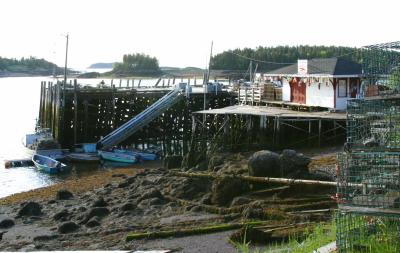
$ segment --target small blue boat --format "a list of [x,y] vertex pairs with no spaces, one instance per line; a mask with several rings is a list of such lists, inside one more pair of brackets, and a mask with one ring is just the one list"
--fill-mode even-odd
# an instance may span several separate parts
[[138,157],[135,155],[131,154],[119,153],[107,151],[100,151],[99,149],[98,153],[99,157],[104,160],[107,160],[117,162],[133,164],[137,162],[138,161]]
[[135,150],[128,150],[118,149],[114,149],[113,151],[114,153],[125,154],[133,155],[137,156],[140,160],[145,161],[153,161],[157,159],[157,155],[152,153],[143,152]]
[[67,170],[67,165],[64,164],[60,162],[49,157],[37,154],[36,154],[32,156],[32,161],[38,170],[51,174],[56,174]]

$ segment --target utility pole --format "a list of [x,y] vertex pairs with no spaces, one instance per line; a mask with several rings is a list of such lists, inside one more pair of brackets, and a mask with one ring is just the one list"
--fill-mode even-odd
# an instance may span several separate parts
[[[204,97],[203,110],[206,110],[206,96],[208,84],[210,76],[210,68],[212,56],[213,42],[212,40],[211,44],[210,59],[209,57],[208,69],[205,77],[204,84]],[[206,114],[203,114],[203,124],[205,124],[206,116]]]
[[66,39],[66,51],[65,60],[64,75],[64,85],[66,85],[67,81],[67,67],[68,51],[69,35],[67,32]]

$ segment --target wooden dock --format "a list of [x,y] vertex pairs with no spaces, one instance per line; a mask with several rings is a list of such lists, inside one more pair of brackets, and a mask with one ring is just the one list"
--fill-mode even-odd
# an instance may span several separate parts
[[218,125],[226,134],[230,129],[233,121],[237,121],[242,122],[241,132],[259,132],[264,130],[264,135],[253,137],[255,142],[259,142],[264,139],[264,142],[271,143],[273,147],[288,147],[294,145],[307,143],[313,145],[317,139],[317,145],[321,146],[326,142],[333,140],[340,140],[344,142],[344,138],[346,129],[346,113],[342,112],[316,111],[297,111],[279,107],[269,106],[260,106],[236,105],[217,109],[196,111],[193,115],[193,123],[204,126],[201,120],[205,114],[207,118],[214,117],[213,122],[219,121]]
[[[157,86],[145,87],[138,81],[125,81],[118,84],[92,86],[80,84],[76,81],[65,85],[61,82],[54,83],[50,82],[42,82],[41,89],[39,119],[39,124],[45,128],[50,128],[54,137],[66,148],[71,147],[77,143],[94,143],[148,107],[172,89],[172,85],[161,81]],[[165,145],[162,143],[169,143],[164,148],[171,153],[183,153],[183,143],[190,139],[191,124],[190,120],[192,112],[202,109],[204,105],[204,93],[200,89],[169,109],[158,118],[128,139],[123,145],[129,145],[133,143],[139,148],[151,145]],[[234,103],[234,96],[226,91],[206,93],[206,108],[216,108],[228,106]],[[190,129],[185,132],[181,129]]]

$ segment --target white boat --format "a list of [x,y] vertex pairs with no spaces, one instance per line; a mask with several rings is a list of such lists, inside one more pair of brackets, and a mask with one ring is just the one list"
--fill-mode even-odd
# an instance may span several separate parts
[[67,165],[64,164],[58,161],[46,156],[36,154],[32,157],[32,161],[37,169],[46,173],[52,174],[56,174],[67,170]]

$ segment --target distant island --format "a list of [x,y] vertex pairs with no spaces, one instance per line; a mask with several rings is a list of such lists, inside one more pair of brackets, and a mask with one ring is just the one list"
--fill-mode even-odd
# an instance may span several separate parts
[[0,57],[0,77],[23,76],[39,76],[56,75],[60,75],[64,73],[64,69],[59,67],[55,64],[50,62],[43,59],[40,59],[33,57],[17,59],[12,58],[12,59]]
[[114,64],[116,63],[95,63],[93,64],[92,64],[87,68],[92,69],[112,69]]

